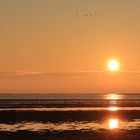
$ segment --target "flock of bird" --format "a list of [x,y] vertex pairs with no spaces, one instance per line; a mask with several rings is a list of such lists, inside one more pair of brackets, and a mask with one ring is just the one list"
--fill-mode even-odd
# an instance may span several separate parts
[[95,16],[103,16],[103,14],[99,14],[95,12],[91,12],[89,13],[83,14],[77,13],[76,16],[87,16],[85,17],[92,16],[90,17]]

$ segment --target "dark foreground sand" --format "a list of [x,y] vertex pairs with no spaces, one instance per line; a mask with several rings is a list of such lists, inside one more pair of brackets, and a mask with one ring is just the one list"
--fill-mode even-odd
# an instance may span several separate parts
[[125,132],[120,130],[116,131],[105,130],[101,130],[101,132],[93,132],[87,131],[83,132],[79,131],[64,131],[57,133],[59,132],[53,132],[37,133],[26,131],[19,131],[14,133],[2,132],[0,134],[0,140],[140,140],[140,131],[138,130],[125,131]]

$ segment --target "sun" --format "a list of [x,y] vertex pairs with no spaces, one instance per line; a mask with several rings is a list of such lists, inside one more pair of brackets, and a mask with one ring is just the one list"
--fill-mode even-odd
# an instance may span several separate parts
[[118,70],[120,65],[118,61],[115,59],[113,59],[109,61],[108,64],[108,69],[111,71],[117,71]]

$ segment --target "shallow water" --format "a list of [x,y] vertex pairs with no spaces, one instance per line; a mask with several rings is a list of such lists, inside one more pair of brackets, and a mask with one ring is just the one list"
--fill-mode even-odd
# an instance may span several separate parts
[[[2,121],[0,124],[0,131],[8,131],[15,132],[20,130],[24,130],[37,132],[42,131],[62,131],[66,130],[93,131],[100,131],[100,129],[111,129],[115,124],[115,129],[128,130],[136,129],[140,130],[140,119],[138,115],[135,113],[140,113],[140,107],[117,107],[113,106],[108,108],[104,107],[95,107],[89,108],[91,107],[83,108],[54,108],[8,108],[0,109],[0,115],[4,112],[9,113],[11,112],[12,117],[14,113],[15,115],[19,116],[13,121],[8,119],[6,123],[6,120],[4,124]],[[59,119],[56,123],[54,119],[48,118],[52,121],[45,120],[41,118],[47,117],[51,117],[48,115],[55,112],[55,117],[56,121],[58,119],[57,115],[63,115],[60,121]],[[76,117],[73,115],[77,114],[80,115],[78,116],[80,119],[80,116],[83,112],[87,113],[83,119],[83,120],[78,121]],[[85,118],[88,116],[88,112],[92,113],[93,117],[93,120],[91,116],[90,120]],[[33,121],[27,119],[26,116],[29,117],[28,113],[33,116]],[[66,113],[70,113],[69,112],[71,113],[71,120],[69,120],[69,116],[65,118]],[[20,113],[24,113],[25,117],[25,119],[23,115],[19,120]],[[45,115],[42,117],[37,115],[41,112]],[[120,114],[126,113],[124,117],[120,117]],[[35,114],[40,118],[35,118],[37,117],[31,114],[33,113]],[[104,112],[102,117],[100,113]],[[99,114],[101,117],[97,116],[95,116]],[[132,111],[134,115],[131,113]],[[58,112],[59,114],[56,113]],[[5,118],[6,119],[6,115]]]
[[41,112],[46,111],[120,111],[118,110],[123,111],[140,111],[140,107],[121,107],[112,106],[108,107],[69,107],[61,108],[63,107],[55,108],[50,107],[52,108],[46,108],[48,107],[44,108],[45,107],[39,108],[0,108],[0,111],[43,111]]
[[[140,129],[140,119],[137,119],[130,121],[125,120],[125,121],[117,119],[118,118],[110,118],[104,122],[88,121],[83,121],[77,122],[79,121],[71,122],[61,122],[57,123],[47,122],[24,122],[12,124],[5,124],[1,123],[0,126],[0,131],[17,132],[15,131],[24,130],[38,132],[58,131],[71,130],[88,131],[101,131],[101,129],[113,129],[112,127],[115,127],[111,125],[115,125],[116,127],[114,129],[130,130],[136,129]],[[117,122],[117,124],[111,124],[111,120],[116,120]]]

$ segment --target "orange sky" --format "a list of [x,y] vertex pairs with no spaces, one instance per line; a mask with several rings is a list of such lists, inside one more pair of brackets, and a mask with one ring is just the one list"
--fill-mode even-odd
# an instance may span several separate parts
[[[5,0],[0,2],[0,16],[1,20],[0,25],[0,92],[70,92],[119,92],[140,92],[140,61],[139,63],[140,41],[139,37],[140,35],[140,8],[139,10],[140,1],[136,0],[66,0],[29,0],[20,1],[18,0]],[[101,71],[106,69],[107,61],[112,58],[116,58],[120,63],[122,72],[111,73],[109,72],[99,73],[96,71]],[[89,13],[97,13],[93,16],[83,16]]]

